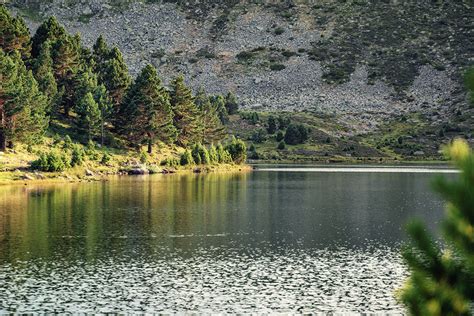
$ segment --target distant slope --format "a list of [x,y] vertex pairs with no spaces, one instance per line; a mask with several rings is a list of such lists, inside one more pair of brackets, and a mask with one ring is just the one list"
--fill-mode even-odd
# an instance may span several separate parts
[[422,111],[431,119],[433,124],[443,124],[460,111],[472,119],[472,109],[467,109],[459,74],[473,62],[474,42],[474,8],[471,0],[440,1],[362,0],[330,1],[283,1],[279,2],[245,1],[161,1],[101,0],[79,1],[51,0],[47,1],[13,0],[10,5],[27,18],[33,30],[42,16],[55,15],[73,32],[80,32],[87,44],[91,45],[99,34],[122,49],[134,75],[147,63],[154,63],[166,81],[179,72],[185,73],[193,87],[203,86],[211,93],[235,90],[246,107],[258,109],[304,110],[334,113],[359,132],[369,131],[385,120],[409,111]]

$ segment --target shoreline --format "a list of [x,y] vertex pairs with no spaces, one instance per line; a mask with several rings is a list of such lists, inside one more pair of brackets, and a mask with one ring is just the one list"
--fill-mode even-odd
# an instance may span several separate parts
[[[233,173],[248,172],[253,170],[252,166],[247,164],[239,165],[224,164],[222,165],[201,165],[188,168],[161,168],[152,172],[149,169],[145,172],[138,173],[134,168],[127,171],[123,170],[116,171],[112,170],[91,171],[87,168],[77,169],[70,173],[66,172],[57,173],[39,172],[32,170],[25,171],[21,170],[0,172],[0,186],[17,185],[42,184],[80,183],[91,182],[108,181],[113,177],[132,177],[136,176],[165,175],[177,175],[190,174],[201,175],[213,173]],[[83,175],[78,175],[78,171],[82,171]],[[146,169],[140,169],[141,172]]]

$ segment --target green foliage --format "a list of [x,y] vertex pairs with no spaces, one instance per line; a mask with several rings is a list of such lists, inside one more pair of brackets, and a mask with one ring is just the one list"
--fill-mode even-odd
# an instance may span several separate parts
[[226,124],[229,120],[229,116],[227,110],[225,106],[225,99],[224,97],[220,95],[215,95],[217,96],[212,96],[209,98],[212,105],[216,110],[218,114],[218,116],[222,124]]
[[170,104],[169,95],[163,86],[155,68],[149,64],[141,72],[131,87],[128,91],[120,108],[119,117],[121,124],[117,127],[121,133],[137,146],[143,143],[148,143],[149,153],[156,140],[160,140],[167,144],[171,144],[176,138],[176,129],[173,125],[173,115]]
[[282,64],[276,63],[271,63],[270,66],[270,70],[275,71],[280,71],[286,68],[286,66]]
[[53,150],[47,153],[41,153],[38,160],[33,161],[31,167],[34,169],[47,172],[60,172],[70,168],[70,161],[66,154],[62,153],[62,154],[57,151]]
[[100,127],[101,117],[101,112],[98,105],[94,99],[92,93],[88,92],[82,99],[78,105],[77,111],[79,115],[79,122],[82,129],[87,133],[88,139],[92,139],[97,133]]
[[291,121],[289,117],[287,117],[280,115],[277,120],[278,120],[278,123],[279,129],[285,129],[290,125]]
[[110,154],[106,152],[105,152],[102,157],[101,162],[102,165],[106,165],[109,164],[112,158]]
[[277,121],[273,115],[270,115],[267,120],[267,130],[268,134],[272,135],[276,132],[278,128]]
[[25,61],[30,57],[31,44],[30,39],[30,33],[28,28],[24,20],[20,17],[13,17],[8,11],[4,5],[0,5],[0,47],[6,54],[10,54],[16,52],[20,54],[21,58]]
[[32,39],[32,57],[35,58],[39,56],[42,48],[43,44],[48,41],[53,42],[67,34],[63,26],[62,27],[55,17],[51,17],[43,22],[38,28],[35,34]]
[[202,131],[201,139],[206,143],[211,143],[220,141],[225,137],[226,131],[219,116],[219,109],[211,102],[204,89],[200,88],[197,94],[196,94],[194,102],[200,111],[201,122],[202,126],[201,133]]
[[266,140],[267,136],[265,129],[261,128],[259,128],[253,132],[250,138],[250,140],[257,144],[262,143]]
[[305,142],[309,137],[309,129],[305,126],[301,124],[290,124],[287,129],[285,135],[284,140],[286,144],[292,145],[301,144]]
[[280,35],[284,33],[285,31],[285,29],[281,27],[277,27],[274,31],[275,35]]
[[208,152],[209,152],[209,156],[210,162],[211,164],[215,164],[219,163],[219,159],[216,147],[212,144],[210,145]]
[[234,137],[233,136],[231,141],[228,145],[227,143],[226,149],[229,153],[231,157],[233,162],[237,164],[241,164],[245,162],[246,158],[247,150],[245,142],[241,140]]
[[176,158],[172,157],[170,157],[161,161],[160,164],[161,166],[165,166],[175,168],[179,166],[180,164],[180,160]]
[[71,167],[80,166],[83,164],[85,156],[85,153],[83,149],[80,145],[76,144],[72,146],[71,157],[71,161],[70,163]]
[[240,115],[242,119],[246,120],[255,125],[256,124],[260,121],[260,118],[257,112],[241,112]]
[[285,143],[284,141],[280,141],[277,147],[277,149],[282,150],[286,149],[285,148]]
[[68,135],[67,134],[64,138],[64,142],[63,147],[65,150],[68,150],[73,148],[73,143],[71,137]]
[[146,151],[142,150],[141,149],[139,157],[140,161],[142,164],[146,164],[148,161],[148,155]]
[[45,114],[47,103],[47,99],[39,90],[38,85],[31,71],[27,70],[19,54],[14,52],[10,55],[5,54],[3,50],[0,50],[0,76],[2,84],[0,91],[0,116],[2,119],[0,123],[0,151],[4,151],[6,146],[6,142],[21,141],[31,142],[42,136],[48,124],[48,119]]
[[174,125],[178,132],[177,143],[180,145],[185,147],[193,143],[202,141],[202,131],[203,127],[199,110],[194,102],[191,90],[185,85],[183,76],[179,76],[171,82],[171,90],[170,92],[171,104],[174,115]]
[[443,224],[443,233],[445,244],[445,250],[440,249],[428,234],[421,223],[415,221],[409,225],[408,230],[413,245],[404,249],[403,255],[411,271],[410,277],[402,291],[401,298],[413,315],[470,315],[472,311],[470,305],[474,300],[474,167],[474,155],[464,140],[456,140],[446,151],[449,157],[461,171],[458,180],[452,181],[439,177],[434,183],[434,187],[447,201],[447,212]]
[[283,140],[284,139],[284,135],[282,131],[278,131],[276,137],[276,141],[279,142]]
[[229,152],[229,151],[226,150],[221,143],[219,143],[216,148],[217,156],[219,164],[220,163],[232,163],[232,157]]
[[208,150],[202,145],[202,144],[198,143],[193,146],[191,153],[193,159],[195,163],[199,165],[201,164],[205,165],[210,163],[210,158]]
[[194,160],[192,155],[190,151],[187,148],[181,156],[180,159],[180,165],[183,166],[192,165],[194,164]]
[[236,114],[238,113],[238,109],[239,107],[236,95],[232,92],[228,92],[228,93],[225,98],[225,108],[227,109],[227,113],[230,115]]

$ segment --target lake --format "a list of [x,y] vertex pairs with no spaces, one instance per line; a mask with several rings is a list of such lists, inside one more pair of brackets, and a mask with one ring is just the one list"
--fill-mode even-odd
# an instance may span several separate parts
[[260,166],[255,172],[194,175],[160,175],[112,178],[106,182],[36,185],[0,186],[0,312],[169,312],[226,312],[230,313],[311,312],[405,312],[395,299],[395,292],[403,283],[407,273],[399,254],[400,245],[405,239],[404,225],[413,217],[424,220],[433,232],[443,216],[443,204],[429,188],[430,181],[436,174],[451,171],[418,167],[380,169],[352,167],[344,168],[279,166],[275,167]]

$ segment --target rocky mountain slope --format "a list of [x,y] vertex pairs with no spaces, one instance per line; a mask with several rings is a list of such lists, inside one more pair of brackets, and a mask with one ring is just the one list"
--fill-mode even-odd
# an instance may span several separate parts
[[459,74],[473,62],[474,42],[474,7],[471,0],[438,1],[368,0],[275,1],[239,0],[218,1],[176,0],[156,0],[138,1],[130,0],[11,0],[8,5],[27,18],[33,32],[43,17],[54,15],[72,32],[80,32],[86,45],[92,45],[99,34],[122,50],[133,74],[148,63],[155,64],[165,81],[180,73],[184,73],[194,88],[203,85],[209,93],[221,93],[231,90],[237,93],[245,108],[254,109],[279,109],[289,111],[311,111],[335,114],[351,124],[359,132],[367,131],[384,121],[399,114],[415,111],[425,112],[433,124],[441,124],[461,109],[464,114],[467,105]]

